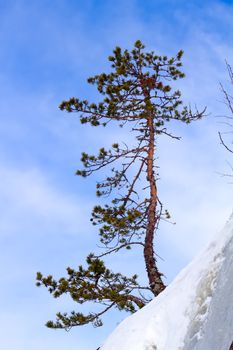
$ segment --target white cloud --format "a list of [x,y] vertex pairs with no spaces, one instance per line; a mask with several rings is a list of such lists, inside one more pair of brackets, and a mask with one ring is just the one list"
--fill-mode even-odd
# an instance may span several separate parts
[[189,126],[186,128],[199,128],[198,134],[194,132],[189,138],[186,132],[181,141],[166,143],[164,139],[159,146],[159,151],[161,154],[159,161],[161,178],[159,185],[161,192],[161,199],[170,211],[172,216],[172,220],[176,222],[175,226],[170,225],[164,223],[161,228],[158,239],[161,243],[163,252],[162,255],[166,260],[167,254],[169,260],[169,250],[173,251],[172,255],[183,256],[184,261],[190,260],[195,253],[202,248],[215,233],[220,230],[231,213],[232,205],[231,187],[227,182],[218,172],[224,172],[225,160],[228,156],[220,145],[217,135],[217,125],[205,125],[204,121],[200,121],[194,126]]
[[[74,266],[82,262],[83,247],[94,249],[98,235],[89,227],[89,213],[92,206],[83,190],[81,194],[71,194],[73,184],[64,185],[63,179],[59,178],[56,184],[45,175],[59,170],[65,165],[68,173],[74,170],[81,149],[94,148],[97,143],[115,141],[119,138],[124,141],[126,135],[119,135],[120,129],[82,129],[74,116],[68,119],[63,113],[60,118],[55,111],[62,95],[65,99],[73,94],[79,96],[91,92],[82,77],[97,73],[106,68],[106,57],[116,44],[130,48],[136,39],[142,39],[148,47],[165,54],[173,54],[182,47],[185,51],[184,69],[187,74],[181,85],[185,100],[203,108],[205,104],[213,116],[226,112],[222,104],[217,101],[222,99],[217,82],[227,79],[224,60],[233,61],[231,42],[220,29],[223,22],[232,29],[232,13],[227,6],[215,7],[211,2],[196,12],[182,6],[175,8],[174,17],[171,9],[148,13],[143,17],[137,1],[120,2],[116,7],[110,5],[106,13],[98,14],[100,21],[93,24],[82,6],[63,22],[65,15],[53,7],[44,12],[45,7],[27,6],[20,0],[21,9],[12,6],[2,22],[2,49],[10,52],[7,67],[21,64],[22,57],[15,63],[12,57],[12,47],[20,47],[32,54],[27,56],[32,69],[38,68],[31,76],[23,75],[20,69],[20,75],[26,85],[19,89],[17,76],[7,77],[6,70],[1,74],[2,98],[1,115],[5,120],[0,129],[7,156],[14,162],[14,167],[5,162],[0,165],[0,239],[3,243],[1,254],[1,274],[4,286],[1,299],[8,308],[21,302],[28,306],[27,292],[32,296],[32,304],[37,304],[37,294],[29,289],[34,285],[34,273],[43,264],[49,272],[55,272],[60,276],[67,263]],[[215,172],[225,170],[225,161],[228,157],[221,148],[217,136],[218,125],[213,117],[184,128],[175,127],[179,135],[183,135],[183,141],[174,143],[161,140],[159,144],[159,159],[161,178],[159,185],[162,200],[171,213],[176,225],[162,224],[155,242],[156,252],[166,260],[160,263],[162,271],[171,279],[178,271],[209,239],[224,223],[232,208],[231,186]],[[7,310],[0,320],[5,337],[2,341],[5,347],[23,349],[36,348],[33,340],[37,333],[41,342],[39,348],[64,348],[66,343],[71,349],[78,345],[64,336],[60,346],[58,339],[60,332],[50,337],[51,331],[42,332],[39,328],[47,317],[53,316],[53,311],[59,310],[59,303],[49,309],[46,303],[52,303],[47,293],[42,302],[26,311],[27,317],[22,317],[23,308],[14,316],[15,310]],[[144,267],[133,252],[133,262],[131,266],[126,255],[114,256],[111,261],[112,266],[120,271],[133,269],[144,274]],[[79,348],[90,348],[88,335],[77,330],[73,340],[82,336],[84,345]],[[7,333],[6,324],[20,324],[15,337],[11,337],[12,330]],[[39,322],[33,325],[34,338],[26,331],[28,322],[36,318]],[[90,181],[86,181],[82,187],[88,192]],[[210,29],[210,20],[220,27]],[[33,53],[38,60],[37,65],[32,64]],[[18,297],[19,291],[26,296],[22,300]],[[39,308],[43,316],[36,316]],[[90,1],[88,6],[93,6],[94,2]],[[67,6],[65,1],[58,3]],[[8,294],[12,290],[12,299]],[[16,54],[21,55],[20,49]],[[49,74],[54,69],[53,75]]]
[[0,165],[0,172],[1,181],[0,186],[0,218],[0,237],[5,235],[20,234],[20,231],[39,232],[48,234],[50,229],[52,233],[58,229],[66,234],[78,234],[79,228],[84,226],[87,222],[85,218],[87,206],[85,199],[79,200],[70,194],[64,193],[52,185],[38,169],[21,169]]

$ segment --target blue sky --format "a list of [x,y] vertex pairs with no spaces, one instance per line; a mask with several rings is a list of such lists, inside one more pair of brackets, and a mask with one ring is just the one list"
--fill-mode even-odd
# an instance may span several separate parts
[[[184,69],[187,76],[179,85],[185,101],[193,106],[208,107],[208,117],[190,126],[174,126],[183,141],[177,142],[162,138],[158,145],[160,172],[160,196],[171,213],[176,225],[162,225],[156,242],[157,252],[164,258],[160,265],[169,282],[192,258],[224,224],[232,209],[232,187],[227,179],[217,173],[228,171],[227,162],[231,158],[219,145],[217,131],[225,128],[215,116],[227,114],[218,83],[223,82],[230,90],[224,60],[233,64],[233,1],[186,1],[158,0],[82,1],[10,0],[6,1],[0,0],[0,136],[1,140],[0,157],[0,266],[1,276],[0,299],[0,322],[1,344],[4,349],[30,350],[45,349],[95,349],[125,315],[116,313],[106,317],[106,326],[96,330],[90,326],[75,329],[70,332],[48,330],[43,324],[53,317],[56,311],[72,310],[75,306],[68,300],[52,300],[45,290],[34,287],[37,270],[59,276],[63,275],[66,266],[75,266],[81,263],[89,251],[94,249],[98,242],[96,233],[89,223],[89,214],[96,201],[94,194],[94,180],[83,180],[75,177],[74,172],[78,166],[80,152],[85,149],[93,150],[101,145],[104,139],[106,144],[119,139],[124,141],[126,135],[119,130],[99,130],[80,126],[77,118],[58,111],[58,105],[64,99],[73,96],[95,99],[97,95],[94,89],[86,84],[86,78],[109,68],[106,58],[117,44],[129,49],[136,39],[141,39],[147,47],[162,54],[173,55],[181,48],[185,50]],[[122,269],[127,273],[143,272],[143,265],[132,252],[130,266],[124,253],[120,258]],[[119,269],[119,257],[115,256],[110,263],[113,268]]]

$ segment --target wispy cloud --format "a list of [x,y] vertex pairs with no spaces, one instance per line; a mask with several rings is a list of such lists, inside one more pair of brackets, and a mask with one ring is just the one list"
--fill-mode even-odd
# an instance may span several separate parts
[[[1,140],[0,163],[0,240],[1,244],[0,267],[4,288],[0,288],[3,314],[0,323],[5,335],[3,342],[5,347],[23,350],[54,347],[61,349],[67,346],[67,336],[53,333],[41,327],[45,319],[45,308],[49,318],[60,306],[52,302],[47,295],[35,292],[34,286],[35,270],[40,269],[60,275],[66,266],[82,263],[87,252],[96,248],[96,233],[90,225],[89,220],[95,185],[95,179],[88,181],[77,179],[73,175],[78,165],[80,151],[88,149],[92,152],[103,143],[108,145],[119,139],[125,142],[127,135],[117,128],[97,130],[80,126],[77,118],[58,111],[57,107],[61,100],[75,95],[95,100],[97,95],[93,88],[86,84],[85,78],[109,68],[106,59],[116,44],[129,48],[136,39],[142,39],[149,48],[163,54],[174,55],[181,47],[185,50],[184,67],[187,77],[179,85],[186,103],[202,108],[207,105],[210,116],[190,126],[173,125],[175,130],[184,139],[179,142],[162,139],[158,142],[158,150],[161,179],[158,183],[162,200],[171,213],[176,225],[162,224],[155,242],[156,251],[166,260],[159,262],[169,281],[178,271],[207,241],[224,223],[231,210],[231,186],[215,172],[225,171],[225,161],[228,157],[221,148],[217,136],[218,120],[213,116],[226,113],[219,87],[219,81],[226,83],[227,77],[224,60],[233,61],[232,41],[233,5],[223,1],[150,1],[122,0],[116,3],[90,0],[82,3],[59,0],[54,4],[46,0],[28,3],[19,1],[8,1],[1,11],[0,31],[1,53],[0,92],[1,96],[0,113],[0,134]],[[123,253],[120,260],[116,256],[110,261],[111,267],[130,273],[144,270],[138,259],[130,267]],[[69,349],[77,348],[76,339],[80,337],[80,348],[90,348],[99,341],[90,338],[85,331],[69,335]],[[6,323],[20,324],[14,338],[6,328]],[[30,321],[30,335],[26,330]]]
[[1,164],[0,169],[1,184],[0,182],[1,210],[0,236],[12,234],[16,231],[28,231],[32,232],[41,230],[41,233],[46,229],[48,235],[48,227],[53,228],[52,231],[56,231],[56,228],[68,234],[78,234],[78,226],[77,221],[82,222],[83,218],[83,211],[86,205],[82,199],[82,204],[75,198],[53,187],[38,169],[20,169],[5,167]]

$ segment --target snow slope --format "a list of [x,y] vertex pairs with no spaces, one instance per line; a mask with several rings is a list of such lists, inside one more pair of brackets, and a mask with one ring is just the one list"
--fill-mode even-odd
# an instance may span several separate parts
[[233,227],[233,214],[222,231],[209,246],[190,263],[186,268],[182,270],[171,284],[156,298],[141,310],[127,318],[120,324],[101,347],[101,350],[192,350],[228,350],[233,339]]

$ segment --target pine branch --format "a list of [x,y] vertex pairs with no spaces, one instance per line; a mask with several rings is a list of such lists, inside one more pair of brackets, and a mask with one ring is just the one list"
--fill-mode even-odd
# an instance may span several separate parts
[[86,315],[80,312],[71,311],[70,315],[58,313],[56,321],[48,321],[47,326],[50,328],[63,328],[68,329],[72,327],[92,323],[96,326],[101,326],[102,322],[100,317],[111,308],[114,307],[131,313],[144,306],[147,302],[147,300],[131,293],[140,290],[151,290],[147,287],[143,287],[138,284],[136,275],[129,278],[119,273],[114,273],[107,269],[103,261],[91,254],[86,259],[87,265],[86,269],[80,266],[78,270],[67,268],[68,277],[60,278],[57,282],[51,275],[44,277],[39,271],[37,274],[37,287],[42,285],[47,288],[54,298],[58,298],[67,293],[76,303],[81,304],[88,302],[94,302],[104,306],[102,310],[98,312],[90,313]]

